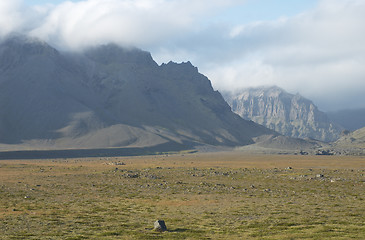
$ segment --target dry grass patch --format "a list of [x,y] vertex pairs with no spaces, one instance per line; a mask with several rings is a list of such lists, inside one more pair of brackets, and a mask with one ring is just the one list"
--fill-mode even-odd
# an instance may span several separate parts
[[[305,238],[318,239],[365,239],[365,176],[365,159],[360,157],[278,156],[252,156],[235,153],[217,153],[211,154],[172,155],[126,158],[76,159],[20,161],[0,161],[0,239],[243,239],[301,239]],[[158,219],[165,219],[169,232],[157,233],[152,230],[153,222]]]

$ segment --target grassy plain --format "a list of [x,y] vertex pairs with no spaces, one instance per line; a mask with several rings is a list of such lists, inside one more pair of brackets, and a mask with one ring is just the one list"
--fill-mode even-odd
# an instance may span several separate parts
[[[156,156],[110,158],[35,160],[0,160],[0,239],[211,239],[365,239],[365,157],[265,155],[245,155],[238,152],[229,153],[183,154]],[[153,231],[153,223],[158,219],[165,220],[168,231],[161,233]]]

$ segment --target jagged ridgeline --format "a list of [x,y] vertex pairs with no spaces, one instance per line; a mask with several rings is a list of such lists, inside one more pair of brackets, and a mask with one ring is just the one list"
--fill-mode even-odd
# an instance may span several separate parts
[[88,49],[80,53],[62,53],[44,42],[22,36],[13,36],[1,42],[0,49],[0,142],[3,148],[14,146],[25,146],[29,148],[89,148],[112,147],[145,147],[171,144],[189,147],[202,144],[225,146],[236,146],[250,144],[253,138],[265,134],[273,134],[271,131],[250,121],[246,121],[234,114],[219,92],[213,90],[210,81],[189,62],[179,64],[171,62],[167,64],[158,65],[152,58],[150,53],[134,48],[122,48],[113,44],[105,45]]
[[245,119],[254,121],[289,137],[306,138],[310,138],[328,142],[336,140],[340,137],[341,132],[343,128],[331,122],[325,113],[320,111],[311,101],[297,94],[296,95],[288,93],[282,89],[274,86],[274,87],[249,88],[235,93],[229,93],[225,94],[225,98],[231,107],[233,111]]

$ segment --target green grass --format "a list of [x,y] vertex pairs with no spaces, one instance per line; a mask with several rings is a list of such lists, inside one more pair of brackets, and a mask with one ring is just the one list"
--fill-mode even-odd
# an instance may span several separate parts
[[[121,166],[105,164],[105,159],[43,161],[0,161],[0,239],[351,239],[365,239],[365,172],[362,161],[351,169],[337,168],[294,168],[289,170],[282,167],[278,168],[227,166],[216,161],[207,161],[203,164],[191,164],[200,160],[196,155],[187,155],[181,159],[156,157],[144,158],[122,158],[128,164]],[[162,233],[153,231],[153,223],[158,219],[164,219],[169,231]],[[317,178],[316,174],[321,174],[325,177]]]

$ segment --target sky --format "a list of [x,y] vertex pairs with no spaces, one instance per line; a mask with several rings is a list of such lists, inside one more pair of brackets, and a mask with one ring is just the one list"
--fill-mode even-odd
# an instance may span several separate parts
[[348,108],[365,108],[365,0],[198,0],[83,0],[77,1],[47,0],[0,0],[0,39],[13,32],[18,32],[42,39],[58,49],[65,51],[81,51],[88,47],[112,42],[124,46],[134,46],[150,52],[158,64],[171,61],[180,62],[190,61],[205,75],[211,80],[214,88],[220,91],[238,91],[243,88],[276,85],[293,94],[299,93],[313,101],[322,111],[330,111]]

